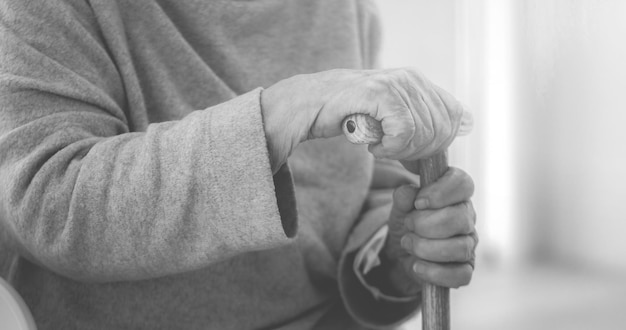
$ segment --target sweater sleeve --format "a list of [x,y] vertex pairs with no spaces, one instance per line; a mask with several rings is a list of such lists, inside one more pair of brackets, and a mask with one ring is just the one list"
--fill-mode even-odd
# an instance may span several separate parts
[[287,244],[296,231],[295,201],[289,169],[285,166],[273,177],[270,167],[260,107],[260,88],[213,107],[193,112],[180,120],[148,125],[146,132],[130,132],[121,81],[105,47],[98,40],[98,31],[77,17],[77,8],[64,7],[57,1],[10,1],[0,5],[0,181],[0,223],[21,254],[33,261],[70,278],[87,281],[109,281],[142,279],[198,269],[237,254]]

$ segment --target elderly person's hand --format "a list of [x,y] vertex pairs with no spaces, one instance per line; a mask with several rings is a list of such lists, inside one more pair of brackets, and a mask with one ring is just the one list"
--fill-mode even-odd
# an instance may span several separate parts
[[286,159],[299,143],[309,139],[333,137],[342,134],[341,125],[343,119],[349,115],[358,113],[369,115],[382,123],[383,137],[381,143],[370,145],[370,150],[375,156],[393,159],[410,160],[423,158],[443,150],[451,143],[459,129],[464,110],[459,102],[447,92],[432,83],[416,70],[410,69],[394,69],[392,70],[334,70],[304,75],[298,75],[284,80],[264,90],[262,96],[262,104],[265,129],[273,168],[277,169]]
[[393,196],[393,205],[389,221],[389,236],[382,256],[384,267],[381,283],[391,283],[387,290],[391,294],[404,295],[413,295],[419,292],[423,283],[427,282],[447,287],[459,287],[469,284],[474,268],[474,253],[478,240],[475,225],[476,216],[470,200],[474,189],[473,182],[468,174],[459,169],[451,167],[442,177],[432,184],[421,189],[413,185],[404,185],[396,189]]

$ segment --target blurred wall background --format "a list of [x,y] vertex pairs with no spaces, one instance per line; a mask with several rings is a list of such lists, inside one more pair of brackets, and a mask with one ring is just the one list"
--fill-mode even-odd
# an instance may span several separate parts
[[626,272],[626,118],[626,2],[618,0],[477,0],[387,0],[378,2],[384,29],[382,67],[415,66],[436,83],[454,93],[474,113],[476,126],[472,136],[458,139],[451,152],[454,165],[465,167],[476,178],[478,188],[476,200],[484,233],[483,243],[504,262],[525,262],[539,260],[554,260]]
[[[547,257],[594,267],[626,272],[626,165],[626,19],[626,2],[618,0],[582,1],[551,0],[519,2],[514,10],[521,13],[518,24],[519,78],[518,111],[522,129],[536,131],[534,141],[527,143],[519,136],[521,153],[529,157],[520,164],[522,168],[533,168],[527,172],[522,170],[526,183],[523,187],[524,200],[543,200],[526,205],[533,207],[531,237],[537,237],[533,256],[540,256],[545,250]],[[544,182],[529,184],[531,180]]]
[[[464,168],[473,176],[477,188],[474,201],[479,217],[478,227],[481,237],[478,268],[473,285],[456,293],[458,307],[468,311],[452,312],[454,329],[518,329],[562,329],[625,329],[626,320],[626,190],[626,0],[378,0],[384,35],[381,63],[383,67],[416,66],[436,83],[455,94],[474,113],[475,125],[472,135],[457,139],[450,151],[452,164]],[[486,314],[480,308],[492,311]]]

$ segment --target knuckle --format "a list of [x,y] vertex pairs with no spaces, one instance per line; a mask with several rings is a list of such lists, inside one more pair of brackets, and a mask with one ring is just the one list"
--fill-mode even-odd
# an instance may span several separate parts
[[420,211],[424,213],[424,218],[422,230],[423,237],[427,237],[433,239],[442,238],[446,238],[449,231],[449,226],[448,219],[439,215],[443,210],[436,210],[434,211],[428,210],[426,211]]
[[414,84],[418,84],[422,86],[425,86],[427,81],[425,75],[416,67],[410,66],[412,67],[407,67],[403,70],[408,79],[414,83]]
[[467,240],[463,239],[456,239],[451,253],[448,253],[449,255],[445,261],[450,262],[464,262],[468,260],[469,253],[471,253]]
[[474,243],[474,247],[475,249],[478,245],[480,241],[480,239],[478,233],[479,232],[474,231],[471,235],[472,239],[473,237]]
[[390,68],[392,69],[388,69],[384,70],[385,82],[388,83],[397,82],[401,82],[403,75],[404,70],[400,68]]
[[462,261],[463,261],[467,262],[472,260],[474,255],[475,242],[473,238],[471,236],[467,236],[466,240],[465,238],[464,240],[465,244],[464,249],[464,257]]
[[453,261],[458,258],[457,257],[458,253],[458,248],[452,247],[452,246],[442,247],[444,248],[435,249],[434,255],[435,253],[436,257],[431,259],[437,260],[441,262],[449,262]]
[[463,183],[462,186],[463,190],[467,192],[468,197],[469,197],[473,196],[475,189],[475,185],[473,180],[471,176],[462,170],[460,176]]
[[476,222],[477,215],[475,210],[471,201],[467,201],[462,204],[466,207],[467,210],[466,211],[467,216],[468,216],[472,231],[474,228],[474,226]]
[[446,108],[449,114],[449,117],[457,120],[459,122],[462,117],[462,115],[464,111],[464,109],[463,105],[459,102],[455,100],[452,100],[454,101],[448,103],[453,103],[451,104],[446,104]]
[[451,117],[455,118],[460,122],[462,117],[465,110],[465,108],[462,103],[457,101],[454,105],[451,110]]
[[419,257],[428,259],[428,254],[429,248],[428,244],[425,240],[417,238],[418,239],[413,239],[413,251],[414,255]]
[[410,75],[413,74],[418,74],[418,69],[416,67],[410,66],[409,66],[398,69]]
[[387,84],[388,78],[388,74],[382,73],[378,74],[369,76],[365,79],[363,83],[363,87],[368,90],[374,92],[378,92],[382,91]]
[[398,77],[402,77],[409,73],[410,72],[410,68],[404,67],[406,68],[395,68],[389,69],[389,72]]
[[423,127],[422,133],[422,137],[424,141],[425,141],[429,144],[432,144],[435,140],[436,136],[436,132],[434,127],[430,124],[427,124],[427,125]]
[[465,286],[470,284],[473,276],[473,271],[469,265],[463,267],[464,270],[461,283],[462,286]]
[[445,123],[441,123],[438,134],[440,138],[439,139],[441,144],[446,145],[448,144],[446,143],[452,142],[451,138],[455,137],[455,132],[452,125],[448,122],[443,122]]
[[408,87],[412,85],[414,79],[411,78],[415,75],[413,68],[404,67],[406,68],[401,68],[391,69],[391,71],[395,79],[403,86]]
[[470,234],[474,229],[471,212],[470,213],[462,203],[461,205],[457,205],[454,209],[453,213],[450,217],[451,224],[455,229],[456,233],[466,235]]
[[472,196],[474,192],[475,188],[474,182],[472,178],[468,173],[461,169],[455,167],[451,167],[449,171],[450,173],[451,180],[457,184],[459,188],[463,191],[468,198]]
[[[445,200],[444,199],[445,196],[444,195],[439,189],[430,189],[429,193],[428,193],[431,204],[436,205],[442,205]],[[434,185],[433,188],[435,188]]]
[[458,235],[467,235],[471,233],[474,229],[474,227],[471,215],[462,204],[453,207],[449,207],[442,210],[445,213],[444,218],[445,220],[440,222],[440,226],[446,226],[448,232]]
[[460,224],[461,222],[461,228],[462,234],[470,234],[474,231],[475,217],[475,213],[470,208],[469,210],[465,210],[462,217],[460,217],[461,219]]
[[465,265],[456,271],[453,280],[451,280],[451,287],[456,288],[469,285],[471,282],[472,277],[473,273],[470,267],[466,265]]

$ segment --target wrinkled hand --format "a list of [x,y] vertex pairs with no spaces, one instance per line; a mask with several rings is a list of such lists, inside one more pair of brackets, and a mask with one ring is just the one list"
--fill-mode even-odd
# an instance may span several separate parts
[[384,260],[391,265],[389,278],[394,293],[408,295],[419,292],[423,283],[427,282],[442,286],[455,288],[469,284],[474,268],[474,252],[478,242],[478,238],[475,228],[476,215],[470,201],[474,188],[472,179],[460,169],[450,168],[439,180],[421,190],[413,185],[405,185],[396,189],[393,198],[393,206],[389,221],[390,232],[383,254]]
[[410,160],[420,159],[444,150],[453,140],[459,129],[464,110],[461,104],[451,95],[431,82],[416,70],[409,68],[385,70],[334,70],[305,75],[298,75],[281,81],[265,90],[262,96],[262,107],[270,154],[274,153],[275,162],[284,161],[299,143],[309,139],[333,137],[342,134],[341,125],[344,118],[352,114],[366,114],[380,121],[383,129],[383,137],[381,143],[370,145],[369,149],[376,157],[383,158]]

